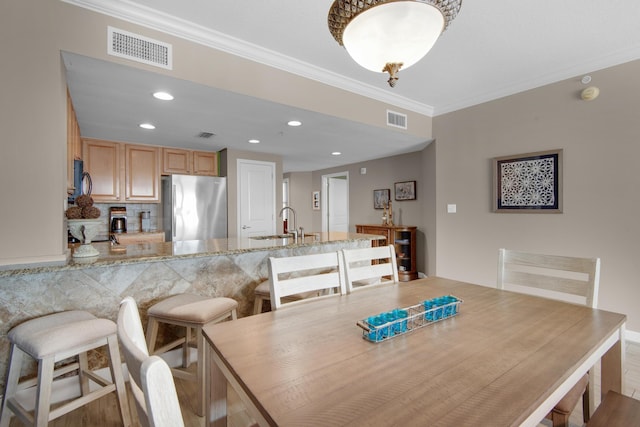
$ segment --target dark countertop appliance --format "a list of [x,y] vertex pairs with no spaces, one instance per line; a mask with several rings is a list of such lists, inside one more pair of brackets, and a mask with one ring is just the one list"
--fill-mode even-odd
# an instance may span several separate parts
[[126,207],[114,207],[116,206],[110,208],[110,233],[127,233],[127,218]]

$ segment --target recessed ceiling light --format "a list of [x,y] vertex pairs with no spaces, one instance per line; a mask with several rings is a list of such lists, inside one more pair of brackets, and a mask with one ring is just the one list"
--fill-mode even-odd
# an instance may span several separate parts
[[287,123],[287,124],[292,127],[297,127],[302,125],[302,122],[297,120],[292,120]]
[[173,100],[174,98],[171,94],[166,92],[160,91],[153,93],[153,95],[154,97],[161,100]]
[[139,125],[141,128],[151,130],[155,129],[155,126],[149,123],[143,123]]
[[336,151],[331,153],[331,154],[335,156],[337,156],[341,155],[341,152]]
[[251,139],[247,141],[252,144],[256,144],[260,143],[260,140],[256,139]]

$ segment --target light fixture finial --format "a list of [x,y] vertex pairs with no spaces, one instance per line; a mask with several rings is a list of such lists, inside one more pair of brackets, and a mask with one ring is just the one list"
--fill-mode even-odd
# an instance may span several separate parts
[[393,88],[395,85],[398,79],[397,74],[402,66],[404,64],[402,63],[387,63],[383,69],[382,72],[388,72],[389,74],[388,84]]

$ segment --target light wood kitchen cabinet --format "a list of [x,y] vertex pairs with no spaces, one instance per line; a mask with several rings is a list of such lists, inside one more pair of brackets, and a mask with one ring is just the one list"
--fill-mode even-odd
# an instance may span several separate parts
[[157,147],[149,146],[125,144],[125,202],[144,202],[151,203],[160,201],[160,169],[159,150]]
[[91,196],[95,202],[117,202],[121,201],[121,154],[122,144],[116,142],[88,139],[83,140],[83,150],[84,170],[90,174],[92,183],[91,190]]
[[381,235],[385,237],[385,241],[376,240],[372,242],[372,245],[377,246],[393,244],[395,248],[398,269],[399,281],[406,281],[414,280],[418,278],[416,259],[416,233],[417,227],[413,226],[364,225],[356,225],[356,232],[359,233]]
[[211,176],[218,176],[218,157],[216,152],[211,152],[187,150],[172,148],[162,148],[162,175],[179,174],[187,174]]
[[83,144],[84,169],[91,175],[92,183],[91,197],[98,203],[125,202],[123,203],[136,202],[152,203],[160,201],[160,156],[158,147],[150,146],[126,144],[116,142],[88,139],[84,139]]
[[192,156],[192,152],[193,151],[173,148],[162,148],[162,174],[166,175],[175,174],[191,174]]
[[79,126],[71,98],[67,91],[67,194],[73,194],[75,189],[74,184],[74,160],[82,160],[82,143]]
[[193,151],[193,174],[195,175],[218,176],[218,157],[216,152]]

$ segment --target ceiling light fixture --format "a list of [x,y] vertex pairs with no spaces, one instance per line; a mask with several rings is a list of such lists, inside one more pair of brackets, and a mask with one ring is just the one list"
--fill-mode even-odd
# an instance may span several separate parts
[[153,93],[153,94],[154,97],[161,100],[172,100],[175,98],[171,94],[167,92],[160,91],[158,92]]
[[338,151],[335,151],[331,153],[331,155],[336,156],[338,156],[342,154],[342,153]]
[[302,125],[302,122],[297,120],[292,120],[287,123],[287,125],[293,127],[297,127]]
[[251,139],[247,141],[252,144],[256,144],[260,143],[260,140],[256,139]]
[[393,88],[398,79],[397,74],[400,68],[406,69],[419,61],[433,46],[440,35],[456,17],[462,4],[462,0],[335,0],[329,10],[328,19],[329,30],[337,42],[345,47],[350,56],[362,67],[375,72],[388,72],[390,76],[388,83]]
[[144,129],[151,130],[155,129],[155,126],[149,123],[143,123],[138,126]]

